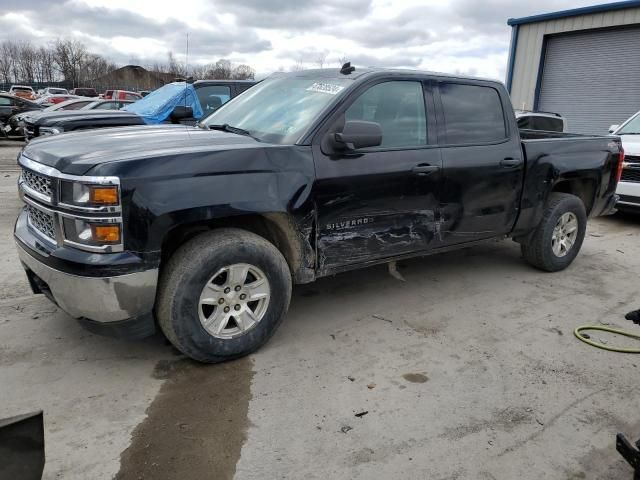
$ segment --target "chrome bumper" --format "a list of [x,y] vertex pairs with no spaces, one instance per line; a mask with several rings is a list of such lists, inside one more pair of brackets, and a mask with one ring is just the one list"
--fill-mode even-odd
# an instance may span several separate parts
[[637,208],[640,207],[640,182],[636,182],[620,181],[617,188],[616,192],[620,197],[618,204],[621,206],[633,207]]
[[129,319],[151,313],[154,305],[158,275],[158,268],[135,273],[110,277],[90,277],[73,275],[49,267],[32,256],[17,242],[17,248],[20,259],[27,268],[42,281],[46,283],[52,295],[59,307],[73,317],[89,319],[98,322],[115,322]]

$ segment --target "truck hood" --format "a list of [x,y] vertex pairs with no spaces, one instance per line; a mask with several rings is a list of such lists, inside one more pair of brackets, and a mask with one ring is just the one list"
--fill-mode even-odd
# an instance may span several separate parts
[[161,125],[157,126],[145,126],[125,127],[68,133],[38,138],[29,143],[21,153],[27,158],[54,168],[64,173],[82,175],[96,165],[115,161],[134,160],[172,156],[232,149],[251,148],[258,148],[266,146],[251,137],[181,125]]
[[640,135],[621,135],[622,144],[625,151],[625,155],[640,156]]

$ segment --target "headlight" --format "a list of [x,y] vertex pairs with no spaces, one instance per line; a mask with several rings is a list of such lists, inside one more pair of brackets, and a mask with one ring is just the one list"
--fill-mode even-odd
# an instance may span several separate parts
[[118,185],[98,184],[92,184],[67,181],[63,180],[60,184],[60,203],[73,206],[94,208],[97,207],[117,207],[120,203]]
[[39,132],[40,132],[40,136],[45,136],[58,134],[64,131],[60,128],[50,127],[40,127]]
[[122,227],[120,223],[108,223],[104,221],[95,222],[87,218],[83,219],[67,217],[63,217],[63,226],[65,241],[70,242],[74,244],[91,247],[102,247],[116,245],[122,244]]

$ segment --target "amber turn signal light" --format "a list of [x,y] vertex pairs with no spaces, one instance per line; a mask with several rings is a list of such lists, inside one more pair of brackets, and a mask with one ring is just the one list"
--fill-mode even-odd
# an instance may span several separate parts
[[90,202],[95,204],[110,205],[118,205],[118,190],[117,186],[90,186]]
[[120,225],[92,225],[93,235],[93,240],[98,243],[120,243]]

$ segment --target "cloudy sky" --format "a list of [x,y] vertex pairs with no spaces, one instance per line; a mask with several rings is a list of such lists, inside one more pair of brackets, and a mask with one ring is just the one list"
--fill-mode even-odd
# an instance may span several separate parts
[[343,57],[358,66],[388,66],[423,69],[504,79],[510,35],[506,19],[606,2],[595,0],[540,0],[533,2],[516,0],[173,0],[0,0],[0,39],[27,40],[43,45],[58,37],[72,37],[82,40],[91,51],[102,54],[119,64],[135,63],[150,64],[157,60],[166,61],[167,51],[173,51],[178,59],[184,60],[187,31],[189,35],[190,63],[205,64],[224,58],[253,66],[260,77],[277,70],[287,70],[298,64],[308,67],[318,66],[318,58],[325,57],[325,66],[336,66]]

